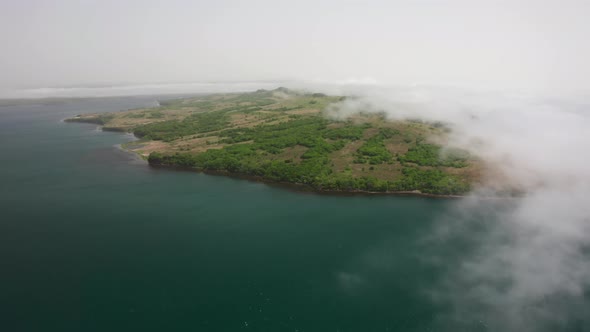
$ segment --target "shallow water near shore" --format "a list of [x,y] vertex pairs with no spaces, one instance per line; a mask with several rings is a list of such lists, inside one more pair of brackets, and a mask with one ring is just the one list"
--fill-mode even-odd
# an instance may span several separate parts
[[[0,326],[3,331],[410,331],[488,331],[485,319],[476,308],[459,323],[450,320],[453,309],[449,302],[433,294],[444,292],[443,281],[474,244],[469,241],[432,242],[432,237],[440,220],[452,218],[456,200],[393,196],[334,196],[294,191],[257,182],[207,174],[156,169],[116,146],[132,139],[128,134],[96,131],[96,125],[61,122],[65,118],[81,113],[104,112],[153,105],[155,96],[77,100],[44,105],[0,106],[0,200],[2,215],[0,223],[0,260],[3,266],[0,276]],[[465,229],[465,238],[476,238],[486,230],[486,220]],[[573,331],[582,331],[590,326],[587,321],[579,320],[561,326]]]

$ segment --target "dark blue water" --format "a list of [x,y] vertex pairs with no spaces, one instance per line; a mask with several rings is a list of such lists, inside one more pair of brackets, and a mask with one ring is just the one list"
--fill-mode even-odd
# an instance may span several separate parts
[[[155,97],[80,100],[50,105],[0,106],[0,274],[0,331],[431,331],[453,308],[446,302],[433,300],[432,293],[464,249],[459,242],[446,247],[432,246],[428,239],[437,220],[452,208],[454,201],[409,197],[375,196],[338,197],[296,192],[250,181],[193,173],[153,169],[115,146],[132,138],[123,134],[97,131],[94,125],[64,123],[59,120],[80,113],[110,111],[150,105]],[[425,258],[442,252],[448,251],[449,264],[436,264]],[[461,330],[484,330],[474,318],[466,317]]]

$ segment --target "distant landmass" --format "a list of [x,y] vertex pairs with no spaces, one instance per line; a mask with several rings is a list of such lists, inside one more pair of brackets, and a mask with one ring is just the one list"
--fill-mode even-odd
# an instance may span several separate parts
[[80,115],[65,121],[94,123],[109,131],[132,132],[139,140],[125,144],[124,148],[139,154],[153,166],[172,167],[252,178],[256,180],[292,184],[324,192],[351,192],[420,194],[438,196],[464,195],[480,177],[482,165],[478,159],[463,150],[442,148],[450,130],[443,123],[428,123],[420,121],[387,121],[382,114],[371,113],[354,115],[344,120],[337,120],[325,111],[328,105],[342,101],[345,97],[293,91],[285,88],[272,90],[259,90],[251,93],[219,94],[163,101],[157,107],[108,113]]

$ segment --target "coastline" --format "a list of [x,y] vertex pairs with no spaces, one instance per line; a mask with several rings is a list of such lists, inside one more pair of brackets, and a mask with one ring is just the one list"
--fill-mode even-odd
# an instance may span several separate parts
[[[118,144],[115,145],[116,148],[127,153],[132,154],[137,161],[148,164],[147,158],[139,153],[127,147],[126,146],[135,142],[139,140],[139,138],[132,133],[130,132],[126,132],[125,135],[131,137],[130,141]],[[102,131],[103,131],[101,127],[100,126],[96,128]]]
[[[381,195],[414,196],[434,198],[460,198],[467,197],[470,192],[468,183],[463,183],[459,177],[438,170],[434,171],[427,167],[418,168],[417,166],[409,169],[406,175],[403,160],[399,169],[395,169],[396,173],[405,172],[402,174],[394,175],[390,173],[391,168],[374,166],[371,165],[380,165],[384,163],[380,158],[394,158],[390,151],[381,152],[378,148],[386,149],[384,141],[395,135],[399,134],[399,130],[408,129],[405,127],[398,129],[397,127],[393,129],[388,127],[384,129],[380,127],[371,129],[372,124],[368,125],[369,130],[366,126],[359,127],[348,127],[344,126],[344,132],[338,132],[339,129],[329,129],[333,131],[328,133],[338,133],[338,135],[345,135],[344,138],[339,136],[332,138],[343,145],[337,145],[339,149],[351,141],[344,139],[350,136],[353,143],[359,140],[359,143],[350,144],[351,146],[345,157],[353,157],[360,158],[359,153],[353,154],[352,150],[359,149],[359,144],[363,143],[362,147],[366,149],[377,149],[377,152],[371,151],[362,154],[362,159],[360,163],[370,163],[369,171],[375,170],[376,175],[365,173],[365,168],[356,167],[356,177],[351,177],[344,180],[336,180],[320,182],[312,180],[306,176],[307,169],[299,170],[303,176],[276,176],[262,172],[250,172],[240,173],[243,169],[232,168],[230,170],[215,164],[211,165],[204,164],[200,165],[193,163],[157,157],[152,159],[146,155],[145,147],[151,140],[142,140],[141,138],[147,135],[151,129],[142,129],[141,124],[148,123],[148,125],[154,121],[150,119],[156,115],[150,113],[146,114],[134,111],[127,114],[115,113],[80,114],[62,121],[70,123],[76,122],[83,123],[89,123],[97,125],[97,130],[124,133],[133,136],[130,140],[117,145],[117,149],[121,149],[134,154],[134,157],[148,163],[151,167],[172,169],[203,173],[214,175],[219,175],[242,179],[284,187],[301,192],[312,192],[320,194],[333,195]],[[314,143],[302,144],[308,149],[312,152],[304,157],[307,159],[320,155],[326,158],[337,143],[326,143],[326,139],[323,136],[318,139],[325,144]],[[174,148],[166,152],[172,153],[177,152],[178,158],[184,158],[188,153],[181,153],[188,150],[187,146],[194,147],[200,147],[202,151],[211,151],[207,145],[211,143],[199,136],[192,138],[196,141],[189,144],[185,143],[180,149]],[[307,118],[303,120],[294,120],[299,127],[304,126],[310,126],[314,128],[318,126],[314,117],[310,116],[311,120]],[[218,125],[215,121],[220,120],[216,118],[212,120],[207,118],[206,119],[198,120],[218,130],[214,125]],[[390,142],[386,144],[393,144],[393,148],[406,147],[408,143],[406,138],[403,142]],[[234,141],[228,142],[229,146],[242,142],[243,138],[239,135],[236,137],[231,136],[228,140],[234,139],[238,141]],[[399,182],[403,184],[390,182],[392,177],[397,179],[398,175],[403,179],[409,178],[408,183]],[[176,136],[171,137],[156,133],[156,141],[165,138],[172,141]],[[435,146],[424,144],[427,153],[435,153],[431,150],[437,148]],[[293,173],[292,168],[279,166],[279,170]],[[271,143],[267,143],[267,150],[275,146]],[[258,91],[253,93],[256,98],[260,99]],[[290,133],[288,137],[292,140],[295,134]],[[286,156],[285,163],[293,160]],[[313,105],[317,104],[319,100],[313,99]],[[173,130],[164,126],[165,132]],[[209,126],[198,130],[210,130]],[[156,118],[160,118],[163,116],[160,112]],[[276,155],[276,148],[270,151]],[[252,98],[252,94],[247,94],[247,98]],[[298,113],[290,116],[303,116]],[[291,111],[291,108],[284,106],[284,108]],[[256,119],[246,123],[258,121]],[[138,123],[140,129],[136,130]],[[323,122],[319,124],[326,126]],[[313,165],[316,168],[321,166]],[[246,118],[249,113],[245,113]],[[224,126],[229,125],[224,122]],[[215,123],[210,124],[211,120]],[[244,123],[237,122],[239,125]],[[141,141],[138,143],[133,143],[137,141]],[[310,147],[317,148],[314,150]],[[302,151],[298,151],[300,155]],[[346,168],[350,171],[350,167]],[[282,130],[285,128],[278,128]]]
[[[136,160],[140,161],[150,167],[158,169],[163,169],[177,171],[201,173],[216,176],[222,176],[250,181],[278,187],[300,193],[309,193],[321,195],[340,196],[396,196],[417,197],[437,199],[460,199],[468,197],[469,193],[462,195],[448,195],[424,193],[417,191],[387,191],[383,192],[373,191],[353,190],[343,191],[318,189],[306,184],[277,181],[262,177],[219,170],[210,170],[172,165],[150,164],[146,157],[135,151],[129,148],[125,147],[125,144],[132,143],[141,139],[132,132],[123,130],[110,130],[104,126],[98,125],[95,130],[124,133],[132,137],[131,141],[114,145],[118,149],[133,155]],[[518,198],[518,196],[491,196],[484,199],[507,199]],[[69,119],[63,119],[62,122],[77,123],[86,123],[97,124],[92,122],[78,121],[66,121]]]
[[237,179],[241,179],[279,187],[302,193],[312,193],[324,195],[339,196],[406,196],[432,198],[445,199],[459,199],[467,197],[467,195],[446,195],[423,193],[419,191],[388,191],[382,192],[374,191],[352,190],[345,191],[331,190],[324,190],[315,188],[306,184],[301,183],[281,182],[258,176],[249,175],[219,170],[210,170],[172,165],[152,164],[148,162],[148,166],[157,169],[162,169],[178,171],[201,173],[216,176],[223,176]]
[[[417,197],[437,199],[461,199],[473,196],[471,191],[463,195],[450,195],[423,193],[419,191],[387,191],[383,192],[375,191],[351,190],[347,191],[327,190],[318,189],[303,183],[298,183],[284,182],[272,180],[262,177],[217,170],[208,170],[189,167],[185,167],[173,165],[163,165],[151,164],[146,161],[149,167],[166,170],[185,172],[192,172],[215,176],[221,176],[244,180],[259,183],[263,183],[267,185],[277,187],[299,193],[306,194],[304,193],[332,196],[394,196]],[[479,199],[490,200],[516,199],[524,197],[525,193],[520,194],[483,196],[478,195]]]
[[132,132],[115,128],[110,128],[92,121],[87,121],[79,120],[76,118],[65,118],[60,120],[61,122],[68,123],[78,123],[93,124],[97,125],[95,130],[105,132],[115,132],[124,134],[127,136],[132,137],[130,141],[117,144],[113,145],[117,149],[133,155],[137,161],[141,161],[148,164],[147,158],[139,153],[133,150],[126,147],[125,145],[139,140],[139,138]]
[[[137,159],[145,162],[149,167],[180,171],[194,172],[218,176],[223,176],[251,181],[279,187],[302,193],[312,193],[324,195],[341,196],[401,196],[430,198],[447,199],[458,199],[466,197],[468,195],[446,195],[423,193],[419,191],[387,191],[383,192],[356,190],[342,191],[317,189],[302,183],[295,183],[276,181],[262,177],[217,170],[208,170],[170,165],[160,165],[152,164],[142,155],[131,149],[125,147],[124,144],[133,142],[140,139],[132,132],[118,129],[114,130],[99,124],[96,130],[124,133],[133,137],[132,141],[115,145],[116,148],[134,155]],[[86,123],[97,124],[96,122],[88,121],[84,121],[85,119],[70,118],[61,120],[67,123]]]

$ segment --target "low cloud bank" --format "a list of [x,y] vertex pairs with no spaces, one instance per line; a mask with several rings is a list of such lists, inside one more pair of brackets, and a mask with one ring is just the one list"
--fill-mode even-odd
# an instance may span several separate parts
[[[471,91],[426,87],[404,87],[388,88],[375,85],[336,86],[323,89],[331,93],[339,92],[352,96],[328,109],[328,113],[338,117],[346,117],[359,112],[380,112],[390,119],[416,119],[445,122],[452,130],[449,146],[466,149],[478,156],[493,170],[486,174],[488,185],[476,189],[471,196],[459,202],[453,212],[441,219],[431,239],[433,245],[463,240],[474,235],[468,231],[475,224],[486,229],[471,240],[473,249],[461,254],[447,275],[441,277],[439,288],[431,290],[435,299],[452,304],[454,314],[449,317],[438,317],[443,321],[476,321],[488,330],[521,331],[538,331],[571,328],[573,322],[583,319],[589,308],[588,289],[590,282],[590,105],[579,97],[542,98],[529,94]],[[501,208],[489,208],[494,204],[485,199],[498,181],[526,191],[525,197],[512,199]]]

